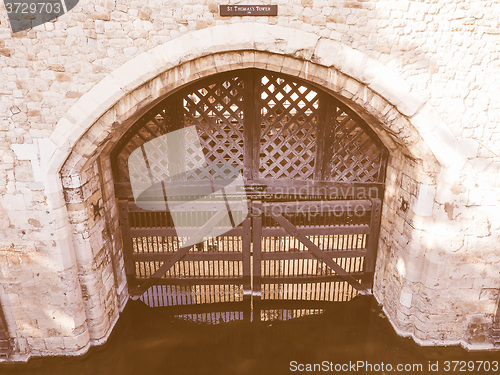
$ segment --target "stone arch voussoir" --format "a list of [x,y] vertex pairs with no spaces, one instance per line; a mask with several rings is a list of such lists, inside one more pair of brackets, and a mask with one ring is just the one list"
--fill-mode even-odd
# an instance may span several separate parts
[[[331,39],[321,38],[312,33],[279,26],[242,23],[212,27],[186,34],[139,55],[111,73],[78,100],[58,123],[51,138],[58,150],[47,162],[48,172],[62,172],[67,175],[76,172],[83,159],[88,159],[103,141],[109,137],[116,124],[145,106],[186,83],[211,74],[238,68],[255,67],[278,71],[297,76],[320,85],[351,101],[384,124],[386,133],[404,148],[415,159],[426,160],[433,159],[443,166],[462,161],[463,157],[457,153],[457,141],[435,111],[416,94],[404,80],[388,68],[360,52]],[[389,138],[382,136],[389,148],[394,148]]]

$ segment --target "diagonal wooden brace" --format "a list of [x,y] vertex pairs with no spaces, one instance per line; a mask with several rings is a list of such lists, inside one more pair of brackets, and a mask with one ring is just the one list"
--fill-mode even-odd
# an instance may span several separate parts
[[[135,300],[139,299],[142,294],[157,280],[161,278],[174,264],[182,259],[189,251],[195,244],[189,246],[183,247],[176,251],[169,260],[162,264],[158,270],[140,285],[133,289],[130,293],[132,299]],[[217,213],[206,222],[204,226],[200,228],[199,232],[203,235],[208,235],[211,228],[216,224],[223,218],[224,218],[227,213],[228,212],[222,211]]]
[[133,300],[139,299],[142,294],[157,280],[161,278],[173,265],[184,257],[194,245],[189,246],[181,248],[176,252],[173,255],[167,262],[163,263],[161,267],[143,283],[138,286],[131,291],[130,295]]
[[285,231],[296,238],[305,245],[312,254],[331,268],[341,277],[351,285],[362,295],[370,294],[369,290],[363,286],[363,285],[350,275],[332,259],[322,252],[322,250],[306,237],[298,231],[296,227],[280,214],[273,213],[272,210],[266,210],[266,213],[271,216],[285,229]]

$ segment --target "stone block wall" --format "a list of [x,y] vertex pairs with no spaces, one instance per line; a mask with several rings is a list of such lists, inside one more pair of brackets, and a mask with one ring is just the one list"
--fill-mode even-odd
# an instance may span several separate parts
[[78,354],[107,339],[128,297],[109,156],[110,149],[136,117],[161,96],[200,77],[231,69],[251,67],[282,71],[316,83],[346,100],[378,133],[391,152],[388,170],[374,292],[396,330],[426,345],[458,343],[470,349],[492,348],[489,332],[500,296],[500,231],[498,217],[500,178],[500,106],[497,95],[500,78],[500,5],[497,1],[411,0],[278,0],[278,17],[219,17],[218,3],[208,0],[176,0],[120,3],[112,0],[84,0],[68,14],[30,30],[11,34],[4,6],[0,5],[0,289],[0,300],[18,360],[34,355]]

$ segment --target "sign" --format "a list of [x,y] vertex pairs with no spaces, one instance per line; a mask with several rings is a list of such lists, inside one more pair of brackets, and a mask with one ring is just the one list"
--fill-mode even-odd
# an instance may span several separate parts
[[219,5],[220,16],[277,16],[277,5]]
[[263,192],[267,191],[267,186],[265,185],[248,185],[246,186],[238,186],[237,189],[238,191],[243,192]]

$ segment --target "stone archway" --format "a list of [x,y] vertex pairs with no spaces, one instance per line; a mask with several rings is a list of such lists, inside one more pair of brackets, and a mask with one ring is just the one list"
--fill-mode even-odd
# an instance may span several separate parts
[[[420,280],[425,263],[426,244],[422,234],[433,211],[436,181],[443,166],[461,165],[466,158],[457,152],[460,145],[429,105],[419,98],[403,80],[387,68],[352,48],[314,34],[276,26],[233,24],[206,29],[184,35],[138,56],[110,74],[75,103],[58,123],[49,143],[45,147],[46,174],[45,187],[51,205],[67,223],[58,234],[66,243],[79,270],[79,278],[84,297],[90,338],[94,344],[105,340],[128,297],[123,268],[112,179],[109,169],[109,153],[112,147],[136,119],[160,100],[184,85],[215,73],[244,68],[259,68],[288,74],[320,86],[357,112],[377,133],[391,153],[388,167],[386,192],[374,290],[375,295],[384,306],[393,324],[401,333],[412,334],[412,327],[397,316],[413,296],[412,282]],[[400,266],[401,261],[406,266],[403,273]]]

